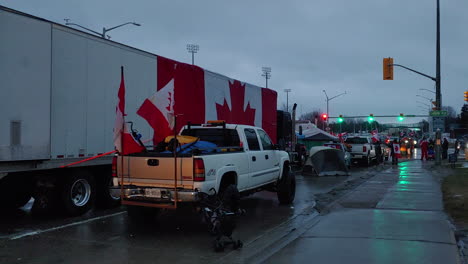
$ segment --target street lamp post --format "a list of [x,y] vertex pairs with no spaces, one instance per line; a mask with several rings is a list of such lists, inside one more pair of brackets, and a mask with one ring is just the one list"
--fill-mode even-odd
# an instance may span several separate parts
[[432,99],[424,96],[418,95],[415,96],[420,97],[430,101],[431,102],[434,100]]
[[436,94],[436,92],[428,89],[422,88],[421,88],[418,90],[423,90],[428,91],[432,93]]
[[291,93],[291,89],[284,89],[284,92],[286,92],[287,98],[286,106],[287,112],[289,112],[288,101],[288,95],[290,91]]
[[331,101],[331,100],[336,98],[342,95],[345,95],[346,93],[346,91],[343,93],[337,95],[333,97],[329,98],[325,90],[322,91],[324,92],[326,96],[327,108],[327,128],[329,124],[329,101]]
[[199,50],[199,45],[195,44],[187,44],[187,48],[188,52],[192,54],[192,65],[194,65],[194,54],[198,52]]
[[[66,23],[64,24],[67,25],[72,25],[88,31],[98,35],[103,38],[106,38],[106,34],[110,31],[123,26],[131,24],[137,26],[141,26],[141,24],[134,22],[128,22],[109,28],[107,28],[103,27],[102,33],[98,32],[80,25],[75,23],[69,23],[70,19],[64,19]],[[110,37],[111,36],[107,35],[107,38],[110,39]]]
[[271,67],[262,67],[262,72],[263,72],[262,76],[266,78],[265,79],[266,83],[265,88],[268,88],[268,79],[272,78],[271,77]]

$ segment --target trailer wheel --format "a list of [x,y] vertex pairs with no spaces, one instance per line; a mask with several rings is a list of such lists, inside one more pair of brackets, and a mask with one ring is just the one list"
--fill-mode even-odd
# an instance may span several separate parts
[[0,180],[0,208],[9,210],[19,208],[23,206],[31,199],[32,195],[33,185],[33,181],[31,177],[24,176],[20,175],[12,175]]
[[66,178],[61,190],[61,196],[65,212],[69,215],[75,216],[83,214],[89,210],[93,206],[96,194],[96,190],[95,183],[94,179],[90,173],[85,171],[75,171],[71,176]]
[[289,167],[286,167],[283,172],[283,176],[281,180],[279,181],[278,185],[278,189],[277,193],[278,199],[281,204],[290,204],[294,201],[296,188],[296,183],[295,176],[293,172],[289,170]]

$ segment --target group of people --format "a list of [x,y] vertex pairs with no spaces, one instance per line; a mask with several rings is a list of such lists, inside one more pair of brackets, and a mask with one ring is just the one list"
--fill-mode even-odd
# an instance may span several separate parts
[[[424,136],[420,143],[421,155],[421,160],[428,160],[429,158],[433,158],[434,154],[434,151],[435,143],[433,139],[427,140]],[[391,144],[391,148],[392,164],[398,164],[398,159],[400,156],[400,145],[396,138]],[[449,143],[447,139],[448,138],[444,138],[442,145],[442,159],[447,159],[448,155],[448,151]]]
[[[428,160],[430,154],[431,158],[434,154],[434,150],[435,144],[434,140],[430,139],[428,142],[424,136],[420,143],[421,153],[421,160],[425,160],[424,159]],[[444,138],[442,145],[442,159],[447,159],[448,155],[448,151],[449,143],[447,139],[448,138]]]

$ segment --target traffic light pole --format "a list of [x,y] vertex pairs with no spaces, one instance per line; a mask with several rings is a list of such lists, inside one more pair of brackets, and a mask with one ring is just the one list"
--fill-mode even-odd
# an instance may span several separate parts
[[[436,104],[437,110],[441,110],[442,105],[441,98],[441,87],[440,64],[440,15],[439,0],[437,0],[437,24],[436,51]],[[441,133],[440,129],[437,129],[436,134],[436,149],[435,147],[436,163],[438,165],[440,165],[441,161]]]

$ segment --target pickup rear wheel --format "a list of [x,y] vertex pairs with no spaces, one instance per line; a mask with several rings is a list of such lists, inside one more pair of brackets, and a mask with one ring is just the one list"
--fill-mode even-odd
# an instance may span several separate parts
[[240,194],[238,190],[236,185],[232,184],[230,184],[225,188],[221,190],[220,191],[219,196],[222,202],[224,207],[232,212],[236,212],[239,208],[240,198]]
[[296,182],[294,173],[287,168],[285,168],[283,172],[283,176],[281,180],[279,181],[278,185],[278,189],[277,193],[278,199],[281,204],[290,204],[294,201],[296,188]]
[[76,171],[70,176],[66,178],[62,186],[61,190],[61,194],[62,202],[65,212],[69,215],[75,216],[80,215],[86,212],[93,206],[96,194],[96,188],[93,176],[89,172],[85,171]]

